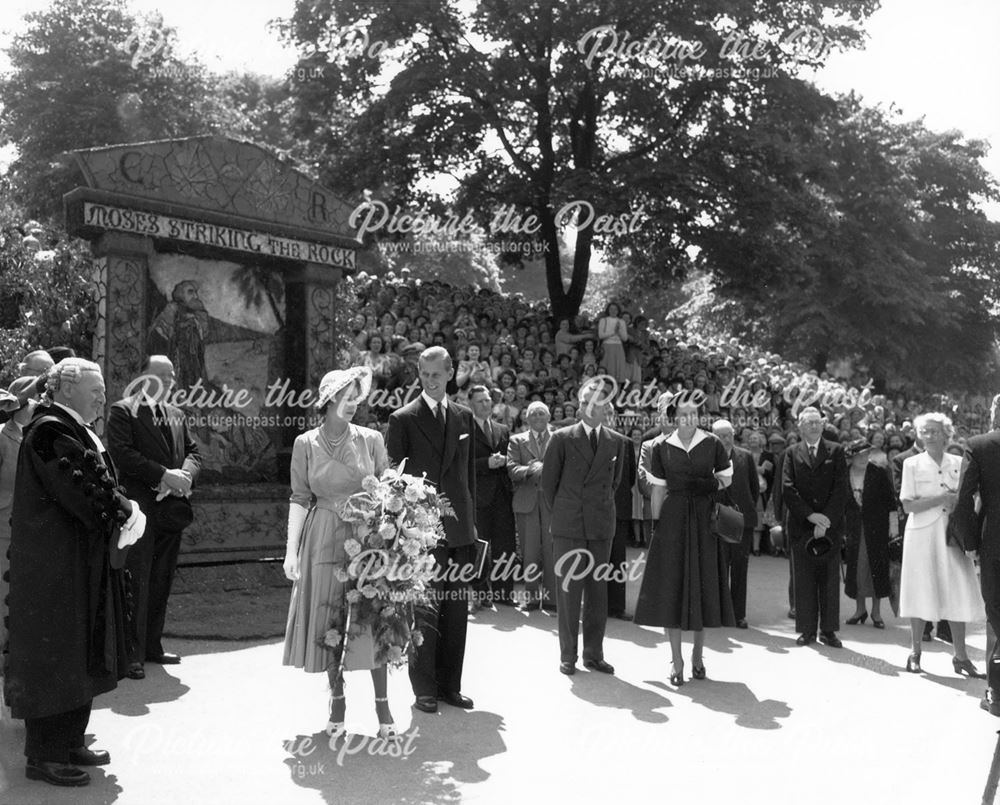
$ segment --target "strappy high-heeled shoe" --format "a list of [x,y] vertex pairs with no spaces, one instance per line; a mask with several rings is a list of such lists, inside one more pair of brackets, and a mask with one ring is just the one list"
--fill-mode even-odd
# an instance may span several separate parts
[[692,657],[692,670],[691,674],[693,679],[702,680],[706,679],[706,669],[703,660],[700,665],[696,665]]
[[968,658],[961,660],[953,657],[953,667],[956,673],[960,675],[965,674],[970,678],[975,678],[979,679],[986,678],[986,675],[979,672]]
[[906,664],[906,671],[912,673],[921,673],[922,671],[920,664],[920,653],[911,653],[908,658]]
[[[329,744],[330,748],[334,749],[338,740],[346,734],[346,729],[344,721],[335,722],[331,720],[327,722],[324,732],[330,737]],[[333,701],[344,701],[344,694],[338,696],[330,695],[330,710],[332,717]]]
[[[379,722],[378,737],[387,741],[397,741],[401,739],[394,722],[390,722],[386,723]],[[388,703],[387,697],[375,697],[376,704],[381,703]]]
[[676,670],[677,666],[673,663],[671,663],[671,673],[669,678],[670,684],[676,687],[682,686],[685,682],[683,675],[683,662],[679,666],[680,670]]
[[847,619],[846,622],[849,625],[853,625],[864,624],[868,617],[868,612],[864,610],[860,615],[856,615],[852,617]]
[[874,628],[879,629],[885,629],[885,624],[883,620],[876,618],[873,614],[872,619],[872,624]]

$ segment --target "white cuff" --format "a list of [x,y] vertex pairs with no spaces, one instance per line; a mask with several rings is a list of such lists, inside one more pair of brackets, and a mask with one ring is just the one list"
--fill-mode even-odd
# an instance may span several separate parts
[[667,485],[666,480],[658,477],[647,471],[646,478],[648,483],[655,486],[666,487]]
[[132,510],[132,514],[120,530],[118,542],[118,548],[121,549],[134,544],[143,536],[146,525],[146,517],[135,500],[131,500]]
[[723,478],[732,478],[733,474],[733,467],[731,463],[727,468],[721,470],[714,473],[715,477],[720,479]]

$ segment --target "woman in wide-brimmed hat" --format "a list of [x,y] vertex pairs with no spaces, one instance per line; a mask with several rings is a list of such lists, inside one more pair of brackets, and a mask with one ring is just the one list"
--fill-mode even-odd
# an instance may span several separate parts
[[294,582],[285,637],[283,663],[314,673],[327,671],[332,689],[330,716],[326,729],[332,744],[345,734],[343,679],[337,664],[343,663],[343,670],[370,669],[374,685],[380,737],[395,739],[397,735],[388,706],[386,666],[375,661],[376,646],[369,629],[351,637],[346,651],[327,643],[326,636],[337,621],[337,608],[345,608],[346,583],[338,579],[337,569],[346,567],[345,540],[354,533],[352,525],[341,518],[339,510],[345,500],[361,490],[364,477],[381,474],[390,464],[383,438],[380,432],[351,424],[357,408],[369,396],[373,373],[366,365],[328,372],[321,380],[316,408],[323,419],[322,424],[295,439],[290,472],[292,492],[289,505],[288,536],[284,566],[285,575]]
[[872,599],[871,615],[873,627],[881,629],[885,627],[880,614],[880,599],[891,595],[889,559],[889,518],[895,507],[895,496],[888,468],[870,460],[873,448],[866,439],[862,438],[845,445],[845,454],[848,461],[849,482],[852,493],[845,508],[845,522],[847,542],[847,570],[845,586],[845,594],[856,601],[855,614],[846,621],[850,625],[863,624],[867,619],[866,599]]

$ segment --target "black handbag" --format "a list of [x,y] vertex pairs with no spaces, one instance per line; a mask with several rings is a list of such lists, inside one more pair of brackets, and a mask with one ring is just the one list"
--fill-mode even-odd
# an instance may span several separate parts
[[734,544],[741,544],[744,528],[744,515],[738,506],[720,502],[716,502],[713,508],[710,523],[711,531],[727,543]]
[[903,555],[903,536],[897,536],[889,540],[888,547],[888,556],[890,562],[901,563]]

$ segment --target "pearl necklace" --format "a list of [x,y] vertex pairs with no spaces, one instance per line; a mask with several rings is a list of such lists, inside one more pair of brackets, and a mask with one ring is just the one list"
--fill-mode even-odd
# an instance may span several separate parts
[[322,434],[328,446],[332,449],[340,447],[346,442],[350,432],[350,425],[348,425],[340,436],[334,439],[329,437],[324,426],[320,428]]

